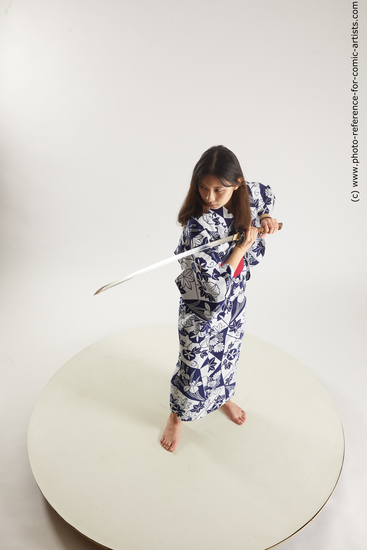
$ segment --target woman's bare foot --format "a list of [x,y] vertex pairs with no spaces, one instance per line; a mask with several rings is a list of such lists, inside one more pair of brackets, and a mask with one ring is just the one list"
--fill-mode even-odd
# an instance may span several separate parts
[[246,418],[246,413],[237,405],[229,400],[221,407],[220,407],[223,412],[227,415],[229,419],[236,423],[236,424],[241,425],[245,422]]
[[163,448],[170,452],[174,452],[177,447],[179,441],[179,437],[181,424],[181,420],[179,420],[176,414],[171,412],[165,429],[162,437],[160,441]]

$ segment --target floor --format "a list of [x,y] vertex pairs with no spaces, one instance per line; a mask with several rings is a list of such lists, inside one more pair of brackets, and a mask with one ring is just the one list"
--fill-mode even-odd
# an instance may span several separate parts
[[235,398],[247,411],[247,422],[241,427],[231,422],[219,410],[198,421],[183,424],[180,444],[176,453],[167,453],[158,443],[169,411],[167,401],[170,368],[177,353],[177,327],[173,324],[142,327],[126,331],[104,339],[78,353],[53,376],[38,399],[29,425],[28,444],[31,467],[37,483],[49,503],[69,524],[90,539],[112,550],[140,548],[172,548],[172,539],[179,550],[191,545],[218,550],[230,542],[231,549],[266,550],[285,540],[301,529],[320,511],[333,492],[341,471],[344,457],[344,435],[339,415],[330,397],[318,379],[302,364],[283,350],[261,339],[246,334]]

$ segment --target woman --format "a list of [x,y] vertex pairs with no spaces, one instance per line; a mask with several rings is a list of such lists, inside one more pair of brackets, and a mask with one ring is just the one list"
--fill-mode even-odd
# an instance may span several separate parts
[[[245,238],[242,244],[228,242],[180,260],[182,273],[175,281],[181,293],[179,313],[179,331],[180,349],[178,361],[171,382],[171,412],[161,440],[161,446],[172,453],[178,445],[181,422],[196,420],[220,408],[235,423],[242,425],[246,418],[245,412],[231,400],[235,392],[236,372],[244,330],[246,298],[245,293],[246,283],[250,276],[250,267],[257,264],[265,251],[264,235],[278,230],[278,221],[272,218],[271,213],[275,198],[270,188],[259,183],[246,183],[237,157],[224,146],[215,146],[206,151],[195,166],[188,194],[179,213],[178,220],[184,228],[176,254],[203,244],[226,237],[238,230],[245,232]],[[256,226],[263,226],[265,232],[259,237]]]

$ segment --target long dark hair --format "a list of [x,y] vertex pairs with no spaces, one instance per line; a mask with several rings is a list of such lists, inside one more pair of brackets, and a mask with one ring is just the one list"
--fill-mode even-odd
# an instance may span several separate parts
[[[189,190],[185,200],[178,214],[178,222],[184,227],[191,217],[198,217],[208,211],[208,207],[201,197],[198,187],[202,178],[207,175],[212,175],[218,178],[224,187],[233,187],[238,186],[238,189],[233,192],[230,202],[230,210],[234,217],[234,228],[244,231],[251,225],[251,214],[248,193],[246,184],[240,164],[235,154],[225,147],[221,145],[214,146],[205,151],[197,163],[194,169]],[[237,180],[241,178],[241,183]]]

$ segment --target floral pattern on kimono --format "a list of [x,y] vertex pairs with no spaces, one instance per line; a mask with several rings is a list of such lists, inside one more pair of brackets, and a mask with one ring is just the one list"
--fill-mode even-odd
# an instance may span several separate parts
[[[226,261],[236,246],[235,242],[228,242],[180,260],[182,272],[175,281],[181,294],[179,309],[179,356],[171,382],[170,406],[172,411],[183,421],[196,420],[217,409],[234,396],[235,390],[237,365],[244,333],[246,305],[246,283],[250,276],[250,268],[259,263],[265,252],[265,241],[258,237],[244,257],[244,268],[238,276],[234,277],[234,269]],[[195,218],[191,218],[183,231],[175,254],[227,236],[234,233],[233,216],[224,206]],[[259,227],[261,214],[272,214],[275,198],[270,187],[256,182],[247,183],[249,195],[252,220],[252,225]]]

